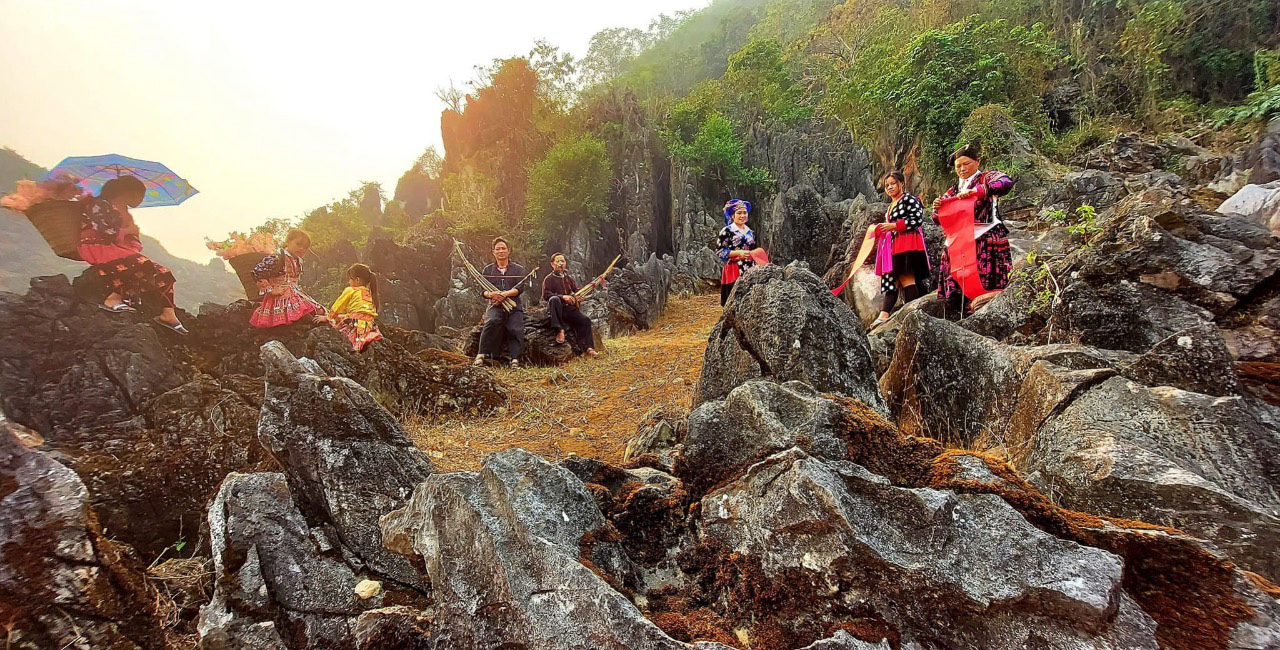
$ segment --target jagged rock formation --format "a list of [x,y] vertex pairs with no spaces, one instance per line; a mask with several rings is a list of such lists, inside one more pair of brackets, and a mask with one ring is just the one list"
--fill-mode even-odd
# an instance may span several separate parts
[[109,650],[159,650],[166,647],[165,634],[155,613],[155,592],[143,579],[141,565],[130,549],[105,536],[90,505],[88,489],[74,472],[38,450],[26,449],[9,429],[0,427],[0,617],[4,622],[2,634],[6,647],[24,650],[41,650],[49,648],[89,648]]
[[258,428],[258,439],[283,469],[299,507],[310,521],[331,531],[337,543],[373,570],[410,587],[425,588],[417,572],[403,557],[384,550],[377,522],[382,515],[404,503],[413,489],[434,471],[425,454],[412,443],[393,417],[360,385],[346,377],[327,377],[315,362],[297,360],[278,341],[263,345],[262,355],[267,371],[267,391]]
[[872,362],[864,330],[853,315],[834,297],[821,280],[802,265],[793,264],[786,267],[772,265],[750,269],[737,283],[734,296],[710,336],[695,398],[698,403],[726,396],[733,387],[751,379],[761,377],[777,381],[802,380],[823,392],[833,392],[855,397],[876,408],[884,407],[878,389],[872,380]]
[[410,354],[393,341],[376,342],[365,354],[355,355],[343,336],[331,328],[306,325],[257,331],[246,323],[253,307],[247,300],[207,310],[199,317],[183,315],[193,334],[181,338],[141,317],[106,313],[81,300],[63,276],[36,279],[27,295],[0,294],[0,397],[4,411],[15,421],[34,429],[85,482],[106,531],[151,558],[179,540],[196,540],[208,499],[228,472],[272,468],[273,464],[255,439],[265,370],[257,347],[273,339],[320,364],[328,373],[356,379],[406,409],[423,412],[490,412],[506,402],[506,392],[487,370],[471,368],[463,359],[442,354],[426,359]]

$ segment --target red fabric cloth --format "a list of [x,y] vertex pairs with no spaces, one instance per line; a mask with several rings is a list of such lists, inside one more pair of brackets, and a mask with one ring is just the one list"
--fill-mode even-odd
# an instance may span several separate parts
[[926,250],[925,239],[918,230],[911,232],[898,232],[894,238],[892,249],[893,254],[896,254],[915,251],[922,251]]
[[721,285],[733,284],[742,275],[738,264],[731,262],[722,266]]
[[937,217],[947,237],[947,250],[950,262],[950,277],[954,278],[967,298],[972,299],[986,292],[979,277],[975,236],[974,209],[978,198],[944,198],[937,213]]
[[137,254],[136,250],[115,244],[81,243],[77,248],[77,253],[83,261],[91,265],[99,265],[114,261]]

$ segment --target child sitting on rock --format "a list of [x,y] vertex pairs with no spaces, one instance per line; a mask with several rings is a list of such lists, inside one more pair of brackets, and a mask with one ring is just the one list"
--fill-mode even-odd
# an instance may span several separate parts
[[314,321],[318,323],[327,322],[347,336],[355,352],[359,353],[370,343],[383,338],[376,325],[377,309],[379,302],[378,285],[376,276],[366,264],[354,264],[347,271],[349,287],[345,289],[335,302],[327,315],[316,316]]
[[324,312],[324,308],[300,289],[298,285],[303,269],[302,256],[310,250],[310,237],[304,230],[292,229],[287,234],[283,248],[276,253],[265,257],[252,271],[262,296],[261,303],[250,318],[252,327],[267,328],[294,323],[310,315]]

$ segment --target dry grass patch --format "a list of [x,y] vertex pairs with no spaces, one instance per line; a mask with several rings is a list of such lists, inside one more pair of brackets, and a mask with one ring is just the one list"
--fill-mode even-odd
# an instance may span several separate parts
[[673,414],[687,414],[701,366],[708,334],[721,314],[717,294],[688,297],[672,297],[660,322],[652,329],[633,336],[609,339],[599,359],[578,358],[557,368],[496,369],[497,376],[512,392],[509,405],[496,414],[481,418],[448,417],[429,419],[416,416],[405,417],[406,430],[416,443],[427,452],[441,471],[475,470],[486,453],[519,446],[554,461],[573,453],[620,465],[627,441],[647,414],[655,408]]

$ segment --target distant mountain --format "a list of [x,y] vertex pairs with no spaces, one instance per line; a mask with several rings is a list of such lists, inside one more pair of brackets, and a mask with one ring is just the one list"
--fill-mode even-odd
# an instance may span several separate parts
[[[0,291],[24,292],[29,286],[29,279],[36,276],[62,274],[72,277],[79,275],[86,267],[85,263],[64,259],[56,256],[28,220],[22,214],[0,209]],[[192,309],[204,302],[226,303],[245,296],[235,275],[227,271],[221,260],[213,259],[204,264],[175,256],[167,251],[157,239],[143,235],[144,252],[155,261],[171,269],[178,279],[177,298],[180,306]],[[47,171],[8,148],[0,148],[0,194],[10,193],[20,179],[37,179]]]

